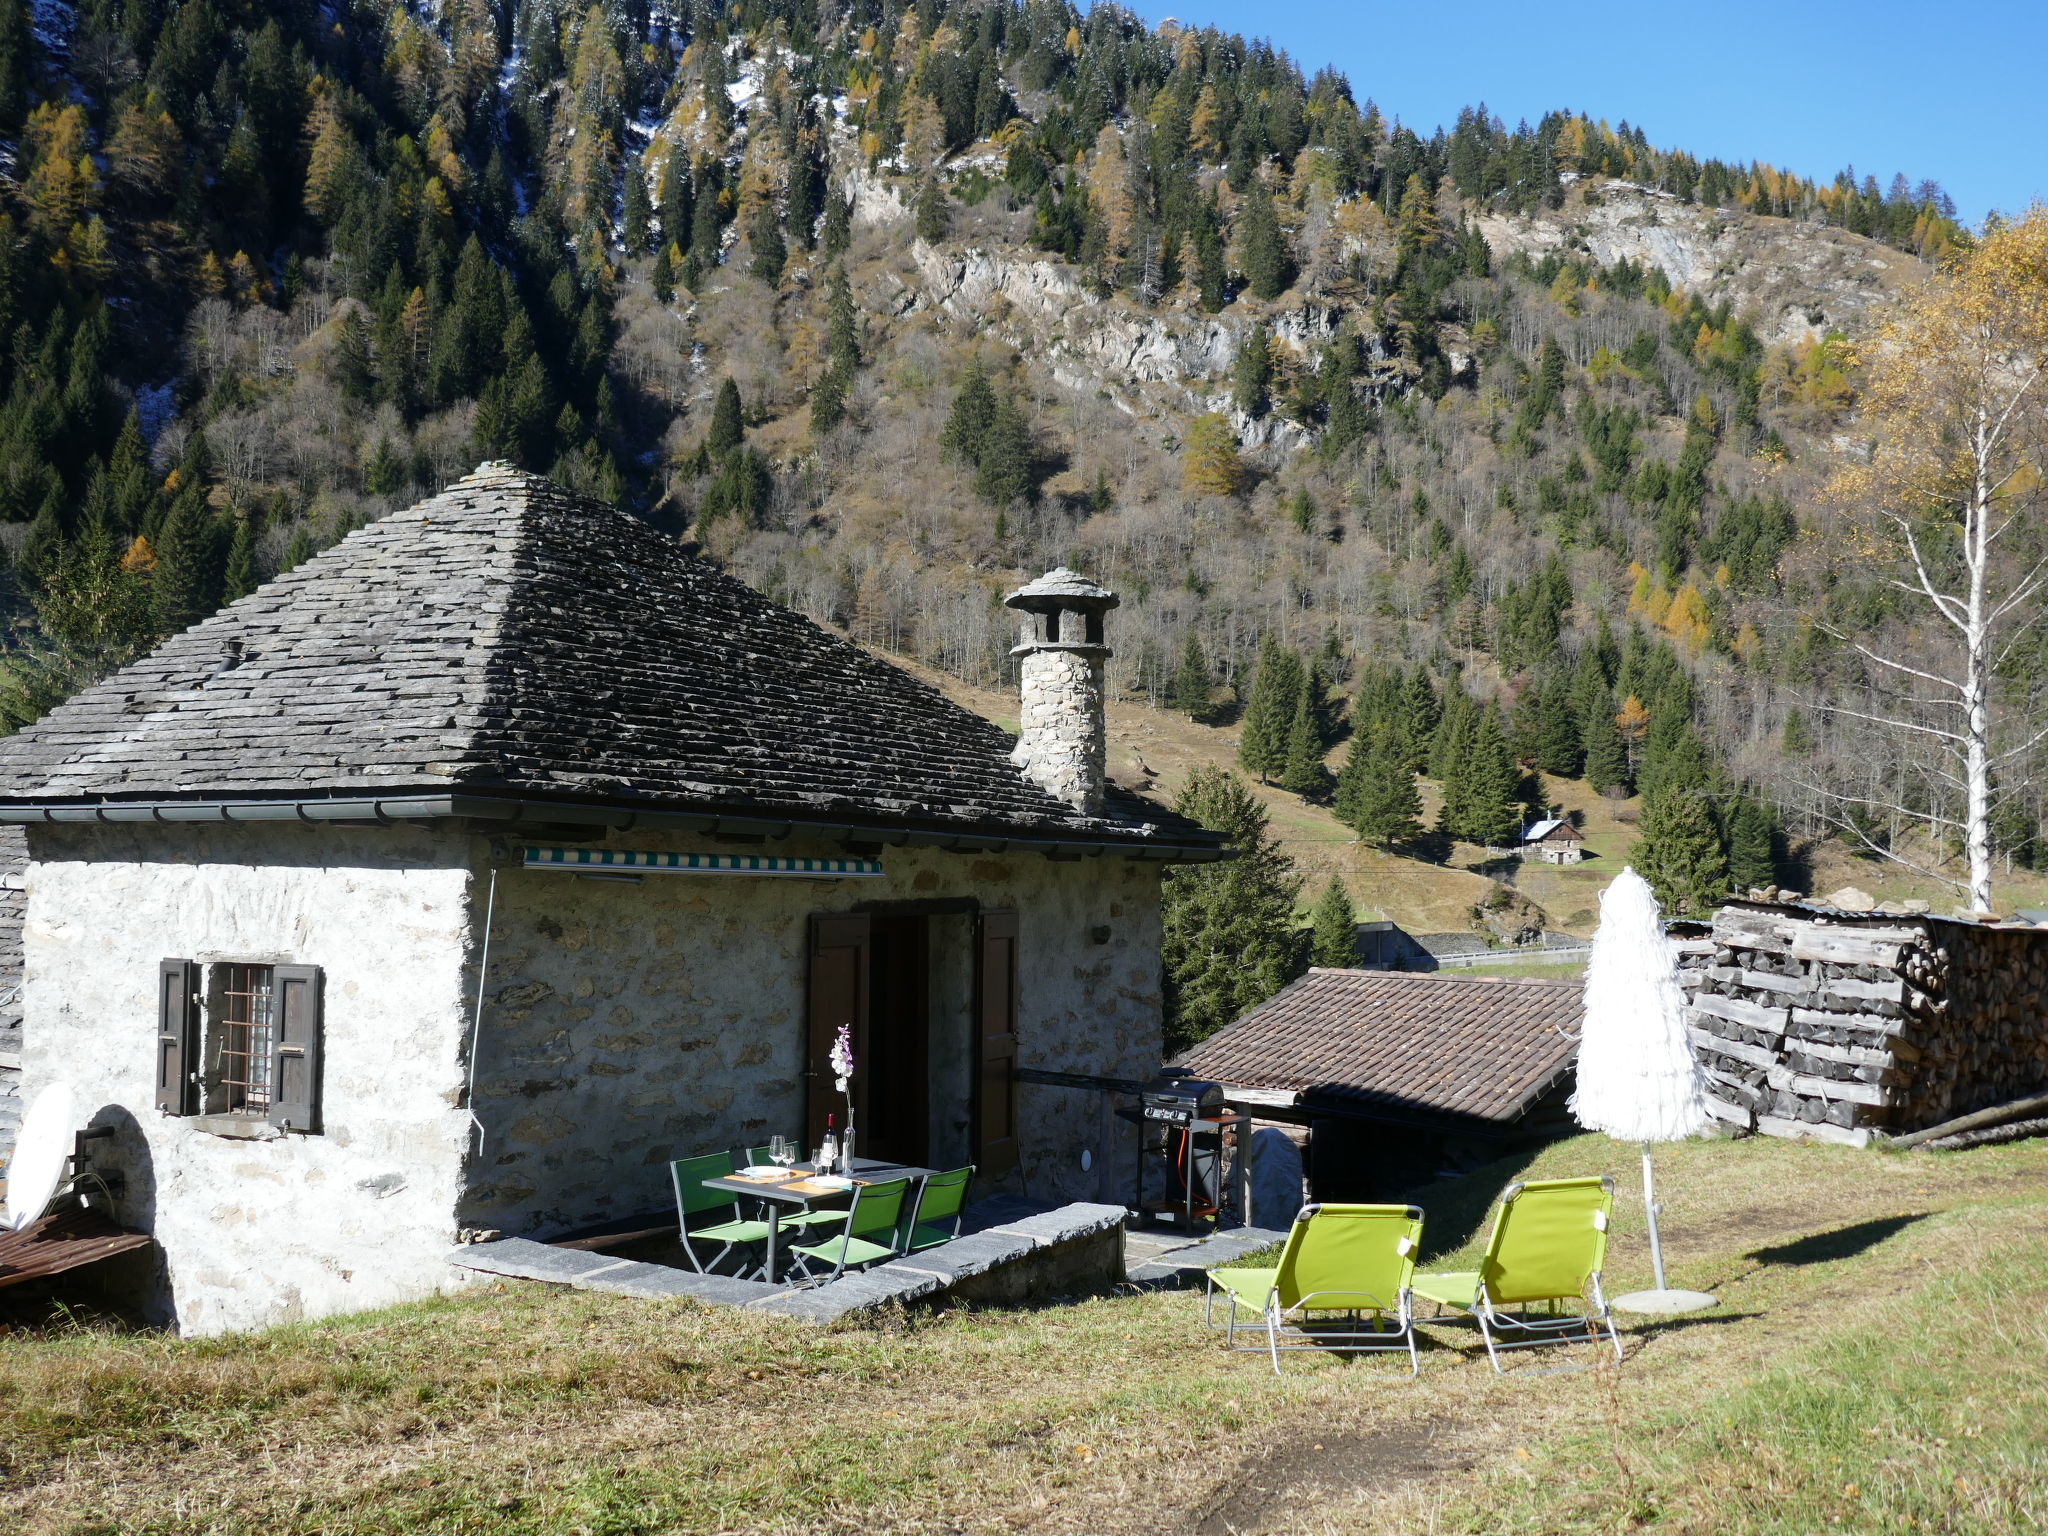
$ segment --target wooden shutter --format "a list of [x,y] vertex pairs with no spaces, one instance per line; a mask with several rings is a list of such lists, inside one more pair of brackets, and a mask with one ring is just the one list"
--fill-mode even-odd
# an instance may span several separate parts
[[273,1029],[272,1098],[268,1118],[271,1125],[303,1133],[318,1133],[322,1021],[321,972],[317,966],[279,965],[273,968]]
[[195,1113],[198,1099],[196,1077],[199,1067],[198,965],[187,959],[162,959],[159,968],[159,1031],[155,1062],[156,1108],[165,1114],[183,1116]]
[[981,1177],[998,1178],[1018,1165],[1019,1157],[1014,1074],[1018,1048],[1018,917],[1015,911],[988,911],[980,915],[977,937],[974,1098],[974,1160]]
[[868,1031],[871,923],[867,913],[813,915],[811,919],[805,1059],[805,1151],[815,1148],[824,1132],[827,1115],[838,1113],[843,1119],[843,1101],[834,1086],[829,1057],[839,1026],[851,1024],[857,1055],[863,1053]]

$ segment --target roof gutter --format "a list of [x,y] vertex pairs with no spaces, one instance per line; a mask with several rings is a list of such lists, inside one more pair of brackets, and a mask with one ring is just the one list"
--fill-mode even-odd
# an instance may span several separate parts
[[451,793],[413,794],[353,798],[217,799],[134,801],[0,802],[0,824],[227,824],[284,822],[387,825],[402,822],[461,819],[500,822],[509,828],[522,824],[585,825],[605,831],[655,830],[776,839],[806,835],[842,841],[917,846],[976,853],[1038,853],[1057,858],[1113,856],[1158,863],[1208,863],[1236,857],[1235,850],[1220,844],[1134,841],[1102,837],[1040,837],[916,828],[866,821],[815,821],[702,812],[638,810],[607,804]]

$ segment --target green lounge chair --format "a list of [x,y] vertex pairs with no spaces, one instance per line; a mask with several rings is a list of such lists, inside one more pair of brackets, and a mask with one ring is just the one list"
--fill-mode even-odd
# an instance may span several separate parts
[[[1213,1303],[1219,1292],[1227,1296],[1226,1348],[1255,1349],[1233,1343],[1238,1326],[1240,1307],[1258,1317],[1273,1368],[1279,1375],[1281,1352],[1322,1349],[1355,1350],[1408,1350],[1412,1376],[1419,1372],[1411,1290],[1415,1257],[1420,1247],[1423,1212],[1413,1206],[1311,1203],[1296,1217],[1276,1267],[1209,1270],[1205,1317],[1213,1324]],[[1318,1314],[1351,1314],[1351,1327],[1316,1319]]]
[[931,1175],[925,1178],[908,1221],[902,1248],[906,1252],[917,1252],[953,1240],[959,1236],[966,1197],[975,1168],[970,1166]]
[[[737,1200],[733,1194],[708,1188],[704,1181],[733,1173],[733,1158],[727,1151],[674,1161],[670,1165],[679,1218],[679,1234],[683,1248],[697,1272],[711,1274],[737,1245],[766,1241],[771,1230],[768,1221],[738,1219]],[[708,1267],[695,1246],[699,1241],[723,1245]]]
[[[1602,1325],[1620,1363],[1623,1351],[1600,1282],[1613,1198],[1613,1182],[1605,1176],[1513,1183],[1505,1190],[1479,1271],[1417,1275],[1414,1280],[1414,1293],[1438,1304],[1470,1312],[1478,1324],[1496,1373],[1502,1371],[1499,1350],[1577,1341],[1597,1344]],[[1577,1312],[1559,1312],[1562,1302],[1578,1302]]]
[[804,1279],[813,1278],[811,1264],[830,1265],[829,1273],[814,1278],[835,1279],[850,1265],[865,1265],[897,1256],[902,1250],[900,1242],[902,1213],[911,1180],[906,1177],[879,1183],[855,1186],[851,1205],[842,1212],[831,1213],[845,1220],[844,1232],[816,1244],[791,1243]]

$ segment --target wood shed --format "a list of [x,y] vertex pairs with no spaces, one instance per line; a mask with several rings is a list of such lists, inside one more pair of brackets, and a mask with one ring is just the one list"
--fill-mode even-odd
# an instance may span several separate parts
[[1737,1130],[1866,1145],[1874,1133],[1901,1134],[2040,1090],[2048,1083],[2048,930],[1933,917],[1851,913],[1813,906],[1747,901],[1724,906],[1707,929],[1680,939],[1691,1038],[1710,1080],[1710,1109]]

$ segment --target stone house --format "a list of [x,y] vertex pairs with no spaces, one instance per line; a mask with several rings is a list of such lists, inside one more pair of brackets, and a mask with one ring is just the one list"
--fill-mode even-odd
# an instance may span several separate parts
[[386,1304],[460,1283],[444,1256],[466,1229],[544,1237],[672,1207],[666,1164],[673,1157],[818,1131],[840,1103],[824,1059],[839,1024],[856,1034],[860,1150],[936,1166],[978,1163],[983,1186],[1066,1200],[1100,1194],[1118,1133],[1107,1094],[1072,1084],[1145,1076],[1160,1060],[1159,879],[1172,863],[1227,857],[1216,836],[1103,781],[1103,617],[1115,596],[1063,571],[1010,597],[1025,616],[1023,733],[1017,741],[913,678],[718,572],[637,519],[501,465],[487,465],[438,496],[371,524],[0,743],[0,819],[26,831],[22,1061],[25,1093],[62,1078],[114,1133],[97,1162],[121,1176],[119,1217],[155,1235],[158,1256],[133,1301],[189,1332],[215,1332]]
[[1584,858],[1584,835],[1569,819],[1558,817],[1542,819],[1529,826],[1522,836],[1519,847],[1521,853],[1555,865],[1577,864]]

